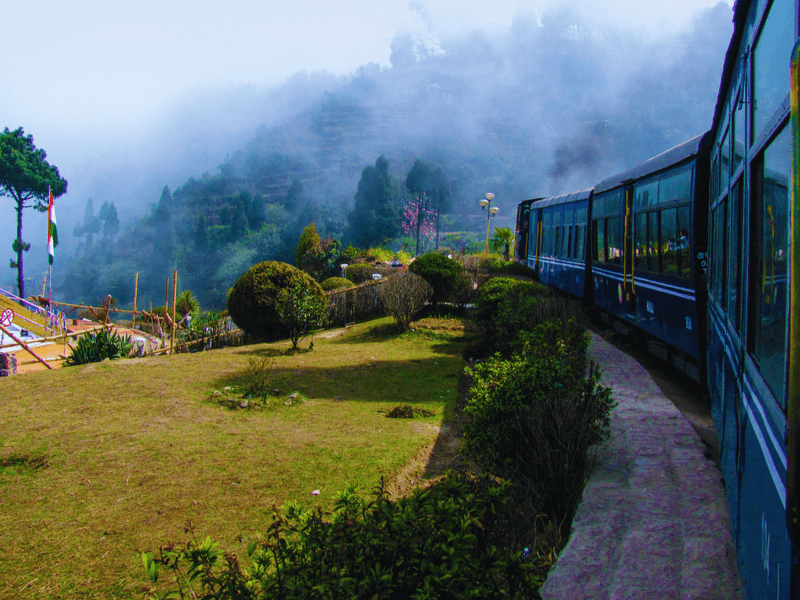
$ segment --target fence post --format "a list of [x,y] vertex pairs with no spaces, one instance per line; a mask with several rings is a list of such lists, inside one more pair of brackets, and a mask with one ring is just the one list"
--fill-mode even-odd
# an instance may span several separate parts
[[174,347],[175,333],[177,326],[175,319],[176,319],[176,302],[177,280],[177,270],[174,270],[173,279],[172,307],[172,327],[170,347],[170,355],[174,354]]

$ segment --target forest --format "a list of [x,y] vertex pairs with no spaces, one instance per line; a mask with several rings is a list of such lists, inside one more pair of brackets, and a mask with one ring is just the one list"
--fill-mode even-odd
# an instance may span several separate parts
[[[665,150],[705,130],[704,115],[712,114],[720,65],[730,30],[729,12],[719,7],[703,12],[690,31],[668,48],[645,39],[592,29],[591,24],[575,24],[574,16],[554,12],[538,22],[519,19],[495,41],[481,34],[446,39],[436,48],[420,39],[398,34],[392,42],[391,67],[367,64],[349,76],[325,79],[326,89],[310,92],[294,114],[260,126],[242,148],[224,157],[216,172],[189,177],[174,190],[165,185],[159,197],[139,199],[138,216],[120,223],[114,197],[88,199],[58,279],[53,282],[55,295],[70,302],[97,302],[109,294],[123,307],[133,302],[135,273],[139,273],[139,307],[163,304],[165,279],[178,269],[180,290],[190,289],[206,309],[223,309],[228,288],[253,264],[268,259],[293,263],[300,234],[312,222],[322,239],[339,248],[382,246],[415,254],[439,245],[456,252],[483,247],[487,220],[477,201],[492,191],[500,211],[492,225],[512,228],[516,206],[521,200],[582,189],[611,174]],[[288,96],[312,89],[308,74],[301,74],[284,84]]]

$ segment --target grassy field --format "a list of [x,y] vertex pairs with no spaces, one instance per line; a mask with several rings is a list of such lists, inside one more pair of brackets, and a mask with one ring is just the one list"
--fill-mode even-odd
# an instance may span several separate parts
[[[287,355],[288,343],[264,344],[192,354],[108,362],[0,379],[0,598],[139,598],[146,581],[137,550],[154,550],[165,542],[185,540],[184,525],[191,521],[199,536],[211,535],[229,549],[238,550],[237,537],[264,530],[272,506],[292,500],[329,507],[334,493],[351,481],[368,491],[382,475],[390,477],[437,439],[441,425],[455,405],[464,335],[456,321],[443,322],[397,336],[387,319],[316,335],[312,352]],[[240,383],[253,356],[274,359],[272,385],[283,397],[298,391],[303,402],[289,406],[274,401],[268,410],[227,410],[209,401],[213,390]],[[402,402],[431,410],[435,416],[414,420],[385,418],[385,412]]]

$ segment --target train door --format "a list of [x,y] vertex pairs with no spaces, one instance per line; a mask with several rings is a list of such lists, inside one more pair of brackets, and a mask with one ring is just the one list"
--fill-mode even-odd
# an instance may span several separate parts
[[623,220],[622,218],[624,239],[623,246],[623,276],[625,292],[625,304],[626,314],[629,319],[636,322],[636,306],[634,260],[634,236],[633,205],[632,201],[633,195],[633,189],[631,185],[624,188],[624,193]]

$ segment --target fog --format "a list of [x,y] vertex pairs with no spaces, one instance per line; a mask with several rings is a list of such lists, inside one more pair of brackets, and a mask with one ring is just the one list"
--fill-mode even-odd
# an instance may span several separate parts
[[[105,31],[90,49],[74,37],[103,25],[103,10],[91,2],[77,3],[76,13],[94,16],[58,39],[81,50],[51,58],[66,73],[85,74],[75,83],[52,75],[35,91],[9,63],[27,60],[21,48],[2,48],[10,60],[0,65],[0,84],[21,98],[0,97],[0,112],[10,130],[22,125],[70,184],[68,193],[57,201],[60,239],[53,276],[65,270],[77,243],[70,233],[82,217],[87,200],[116,203],[123,231],[149,212],[166,184],[173,191],[190,179],[218,175],[221,166],[244,168],[245,157],[278,151],[299,161],[306,190],[319,203],[344,212],[349,210],[361,170],[385,153],[394,176],[401,180],[416,157],[446,166],[453,181],[454,211],[469,222],[484,191],[494,191],[506,220],[521,199],[583,188],[702,132],[710,126],[723,59],[732,28],[730,5],[662,3],[655,10],[636,3],[543,4],[522,9],[513,3],[496,3],[483,14],[471,14],[454,3],[409,4],[392,1],[364,6],[334,3],[335,13],[307,3],[302,34],[290,39],[280,29],[280,15],[247,18],[248,3],[238,1],[215,25],[204,5],[193,14],[193,4],[167,3],[165,23],[132,22],[148,35]],[[33,247],[26,257],[26,276],[35,286],[46,266],[43,216],[26,210],[23,237]],[[14,217],[12,200],[1,199],[0,246],[11,259]],[[104,56],[102,43],[114,45],[114,34],[142,47],[138,59]],[[183,42],[184,28],[171,29],[177,20],[187,21],[195,36],[209,41],[200,50]],[[0,285],[13,290],[14,271],[3,269]],[[56,95],[64,106],[46,99],[58,86],[72,90]],[[52,10],[47,19],[70,19],[69,12]],[[138,79],[142,68],[154,71],[154,77]],[[91,92],[91,99],[75,91],[82,86]],[[84,60],[85,70],[66,63]]]

